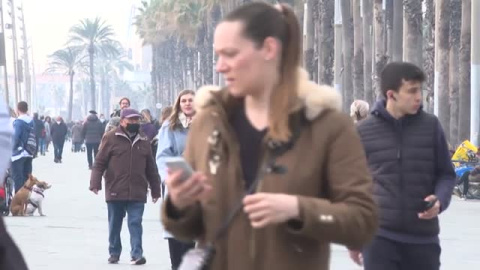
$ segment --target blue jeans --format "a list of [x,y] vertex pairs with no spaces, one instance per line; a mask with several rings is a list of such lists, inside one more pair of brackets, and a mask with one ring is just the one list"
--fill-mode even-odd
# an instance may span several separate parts
[[12,177],[14,181],[15,187],[15,193],[19,191],[23,186],[28,178],[28,175],[32,173],[32,158],[30,157],[23,157],[19,159],[12,162],[11,167],[11,171]]
[[120,233],[122,228],[123,219],[127,213],[128,215],[128,228],[130,233],[131,255],[132,258],[138,259],[143,256],[142,241],[142,232],[143,234],[142,221],[145,205],[143,202],[125,201],[111,201],[107,202],[108,210],[109,232],[109,251],[110,255],[120,256],[122,249]]
[[39,151],[41,155],[45,155],[46,147],[46,139],[44,138],[39,138]]

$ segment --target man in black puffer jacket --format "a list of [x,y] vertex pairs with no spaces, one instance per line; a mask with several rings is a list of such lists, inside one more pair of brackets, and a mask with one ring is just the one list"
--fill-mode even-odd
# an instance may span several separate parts
[[104,126],[97,116],[97,111],[91,110],[89,115],[83,126],[82,133],[82,137],[85,142],[87,150],[87,157],[89,169],[91,169],[93,164],[94,159],[97,155],[99,146],[103,136],[104,130]]
[[[381,90],[384,99],[376,103],[370,116],[357,126],[365,149],[368,161],[374,180],[374,196],[380,208],[380,225],[376,237],[363,251],[363,262],[366,270],[438,270],[440,266],[439,222],[437,216],[448,208],[455,182],[455,173],[452,165],[444,132],[436,116],[427,113],[422,110],[422,86],[425,76],[421,69],[410,63],[389,63],[381,73]],[[351,251],[351,257],[359,264],[362,260],[359,252]]]

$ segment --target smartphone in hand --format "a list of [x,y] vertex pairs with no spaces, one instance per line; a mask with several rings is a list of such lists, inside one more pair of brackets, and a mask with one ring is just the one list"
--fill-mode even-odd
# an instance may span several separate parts
[[438,200],[437,198],[433,199],[435,200],[427,201],[422,202],[424,203],[424,207],[423,211],[427,211],[431,209],[436,203]]
[[166,159],[166,164],[169,169],[173,172],[176,172],[181,171],[182,173],[180,177],[180,181],[185,181],[190,178],[193,174],[194,172],[193,170],[186,160],[182,157],[172,157]]

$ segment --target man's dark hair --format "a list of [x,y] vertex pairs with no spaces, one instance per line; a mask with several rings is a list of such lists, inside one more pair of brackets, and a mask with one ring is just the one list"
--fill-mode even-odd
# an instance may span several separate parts
[[120,99],[119,104],[120,106],[123,100],[124,100],[128,101],[129,107],[131,104],[130,100],[126,97],[122,97],[124,98]]
[[38,113],[34,113],[33,116],[34,119],[38,120],[39,116],[39,114]]
[[426,78],[425,73],[417,66],[411,63],[405,62],[391,62],[385,66],[381,73],[381,93],[385,99],[387,94],[386,94],[388,90],[392,90],[398,92],[400,88],[403,83],[403,80],[407,81],[424,82]]
[[27,113],[28,111],[28,106],[27,102],[23,101],[22,101],[18,103],[17,106],[17,110],[23,113]]

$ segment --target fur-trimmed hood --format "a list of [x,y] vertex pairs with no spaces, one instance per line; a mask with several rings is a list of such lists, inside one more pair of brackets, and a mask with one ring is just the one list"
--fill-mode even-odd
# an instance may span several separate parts
[[[318,117],[326,110],[336,110],[340,111],[342,108],[342,99],[340,95],[333,87],[325,85],[319,85],[314,82],[309,80],[307,72],[304,69],[300,68],[298,69],[299,77],[297,91],[301,106],[306,108],[305,109],[307,119],[312,120]],[[212,92],[220,91],[224,89],[213,85],[202,86],[197,92],[195,99],[195,108],[198,113],[208,105],[213,98]]]

